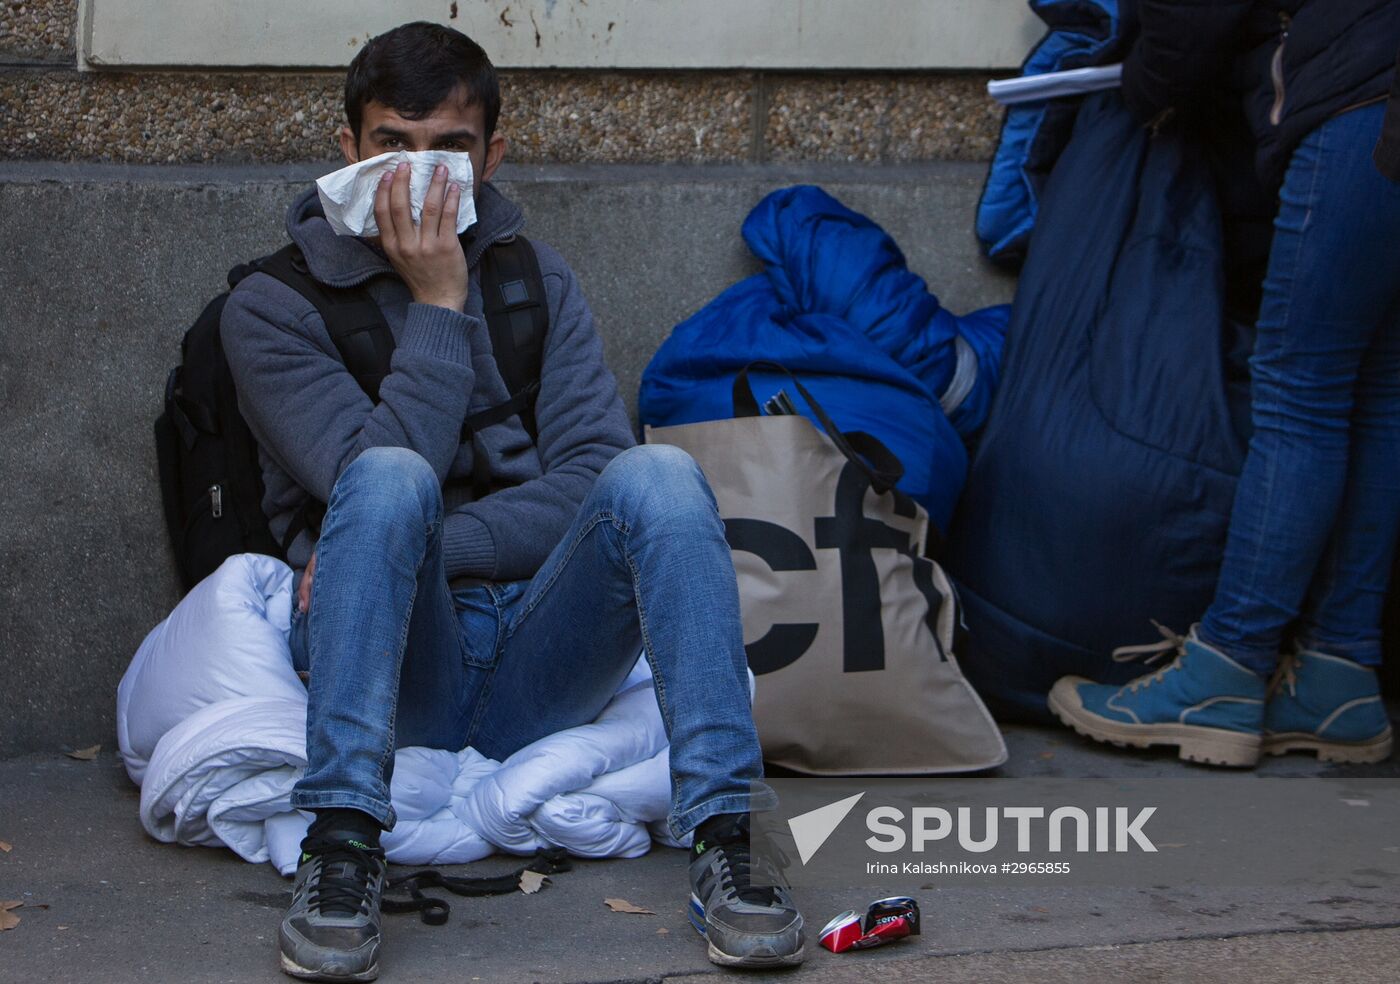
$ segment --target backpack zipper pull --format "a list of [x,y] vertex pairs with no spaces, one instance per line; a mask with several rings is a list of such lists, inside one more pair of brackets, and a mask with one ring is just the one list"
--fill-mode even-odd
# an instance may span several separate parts
[[211,514],[214,519],[221,518],[223,513],[222,504],[222,490],[220,485],[216,484],[209,487],[208,492],[211,504]]

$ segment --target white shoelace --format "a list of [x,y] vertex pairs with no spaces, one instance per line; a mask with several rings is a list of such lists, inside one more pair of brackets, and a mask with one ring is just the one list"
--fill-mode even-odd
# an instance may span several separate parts
[[1266,692],[1266,698],[1272,698],[1283,685],[1287,685],[1290,696],[1296,697],[1298,656],[1296,652],[1291,652],[1283,654],[1278,668],[1270,680]]
[[1124,663],[1140,660],[1147,666],[1170,653],[1178,652],[1184,649],[1185,637],[1152,619],[1152,624],[1162,636],[1161,640],[1151,643],[1119,647],[1113,650],[1111,656],[1115,662]]
[[1176,654],[1176,658],[1169,664],[1160,668],[1154,673],[1136,678],[1126,685],[1130,692],[1136,692],[1140,687],[1160,681],[1166,673],[1177,667],[1181,655],[1184,651],[1185,637],[1153,619],[1152,624],[1162,636],[1161,640],[1151,643],[1118,647],[1112,651],[1111,656],[1115,662],[1124,663],[1140,661],[1148,666],[1170,654]]

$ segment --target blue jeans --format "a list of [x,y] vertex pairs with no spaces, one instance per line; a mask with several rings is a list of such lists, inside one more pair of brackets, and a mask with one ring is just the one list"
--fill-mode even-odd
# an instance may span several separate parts
[[695,462],[676,447],[642,446],[620,453],[599,476],[570,528],[531,581],[449,587],[441,551],[442,494],[431,466],[413,451],[397,448],[367,449],[344,470],[334,487],[322,527],[308,612],[292,618],[293,660],[309,669],[306,773],[291,793],[294,808],[355,808],[372,816],[388,830],[396,822],[388,791],[395,747],[417,745],[456,751],[469,745],[500,760],[541,737],[595,720],[644,649],[653,671],[658,704],[671,744],[672,830],[681,837],[711,815],[774,807],[777,799],[761,781],[762,761],[751,713],[736,577],[713,495]]
[[1337,116],[1313,131],[1295,151],[1284,182],[1251,367],[1254,431],[1235,497],[1224,560],[1213,602],[1200,625],[1199,637],[1258,672],[1270,672],[1289,628],[1302,645],[1372,666],[1381,660],[1380,629],[1384,597],[1400,524],[1400,187],[1382,178],[1371,161],[1385,107],[1379,103]]

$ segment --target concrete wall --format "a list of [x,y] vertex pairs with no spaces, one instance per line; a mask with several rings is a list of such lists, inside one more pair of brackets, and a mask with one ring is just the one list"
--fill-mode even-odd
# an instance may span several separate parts
[[[167,368],[177,360],[179,338],[232,264],[280,245],[284,204],[318,169],[127,167],[0,163],[0,238],[7,246],[0,273],[0,576],[0,754],[114,741],[114,686],[142,638],[178,598],[161,516],[151,435]],[[573,262],[593,307],[628,405],[634,406],[640,371],[674,324],[754,267],[737,233],[744,215],[766,191],[798,181],[815,181],[886,226],[952,310],[1009,300],[1012,283],[980,265],[969,228],[984,168],[953,163],[891,168],[669,167],[513,168],[500,184],[528,211],[529,233],[556,244]]]
[[498,0],[446,3],[441,0],[401,0],[389,6],[377,0],[181,0],[179,17],[169,16],[170,0],[82,0],[79,21],[80,56],[87,67],[196,66],[339,67],[364,39],[409,21],[426,20],[452,26],[481,42],[497,66],[517,68],[772,69],[1004,68],[1017,65],[1045,28],[1023,0],[707,0]]
[[[881,0],[873,7],[861,0],[763,0],[768,13],[832,26],[822,10],[858,10],[865,35],[898,32],[910,52],[928,57],[890,61],[888,44],[854,45],[846,30],[837,49],[816,47],[804,61],[735,60],[714,46],[696,61],[672,57],[624,58],[612,49],[605,26],[586,32],[573,23],[577,17],[605,17],[606,3],[500,0],[403,5],[206,0],[180,6],[180,17],[153,18],[149,9],[171,7],[167,0],[98,0],[85,11],[115,20],[79,18],[78,0],[28,0],[0,4],[0,159],[177,164],[298,163],[338,159],[334,134],[343,121],[343,68],[373,30],[428,12],[474,34],[503,68],[501,130],[511,142],[510,160],[523,163],[737,163],[986,161],[992,153],[1003,111],[985,95],[986,67],[1008,75],[1040,28],[1021,0]],[[746,30],[744,41],[765,35],[705,4],[643,3],[611,33],[641,30],[653,14],[704,8],[686,42],[708,25],[712,44],[727,31]],[[141,44],[167,53],[186,70],[135,69]],[[109,64],[99,71],[79,71],[79,60],[96,37]],[[204,54],[178,51],[167,27],[183,38],[212,39]],[[539,7],[544,28],[537,52],[528,13]],[[274,40],[296,38],[296,57],[276,56]],[[822,31],[788,28],[783,35],[811,40]],[[655,49],[642,38],[631,39],[634,55]],[[841,58],[842,49],[874,60],[851,63]],[[273,61],[276,69],[230,71]],[[376,10],[368,23],[356,11]],[[309,64],[339,67],[300,71]]]

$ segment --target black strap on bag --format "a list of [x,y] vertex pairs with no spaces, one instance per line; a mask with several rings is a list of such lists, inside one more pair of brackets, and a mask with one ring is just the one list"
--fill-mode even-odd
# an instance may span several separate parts
[[[539,392],[545,338],[548,330],[548,305],[536,252],[527,239],[520,235],[498,242],[482,255],[479,268],[483,305],[494,358],[509,395],[505,402],[466,418],[461,433],[462,444],[470,442],[474,433],[518,415],[532,442],[539,441],[535,407]],[[480,499],[494,491],[486,455],[474,454],[472,480],[473,498]]]
[[[734,417],[753,417],[762,415],[749,380],[749,370],[758,369],[786,375],[808,405],[826,433],[844,457],[861,471],[877,494],[891,494],[893,511],[898,515],[912,518],[918,514],[918,506],[912,498],[895,487],[904,475],[903,463],[887,446],[875,436],[863,431],[841,431],[820,404],[789,369],[775,361],[759,360],[750,363],[738,373],[733,385]],[[914,582],[929,604],[925,619],[941,659],[947,661],[947,654],[939,637],[937,621],[943,598],[934,585],[932,564],[915,562],[913,566]],[[942,547],[941,533],[930,522],[922,560],[932,560]],[[892,539],[884,545],[905,552],[903,536]]]
[[544,343],[548,327],[548,306],[537,256],[533,247],[525,237],[518,235],[496,244],[482,255],[480,263],[480,281],[486,320],[495,360],[510,397],[507,402],[469,417],[464,423],[463,436],[518,414],[533,442],[538,436],[534,408],[539,389]]
[[[359,386],[374,402],[378,402],[380,385],[388,373],[395,343],[390,329],[366,284],[343,288],[328,288],[312,277],[301,250],[293,243],[242,268],[230,276],[231,282],[253,272],[261,272],[273,277],[299,293],[315,307],[343,362]],[[326,509],[326,504],[310,499],[293,517],[279,544],[285,556],[302,532],[309,528],[318,532]]]
[[252,269],[272,276],[298,292],[315,306],[342,360],[371,401],[378,402],[379,388],[388,371],[395,342],[387,323],[365,284],[341,288],[328,288],[311,276],[303,255],[295,244],[290,244],[273,254],[252,264]]
[[839,429],[823,408],[790,370],[775,361],[759,360],[750,363],[737,374],[733,386],[734,417],[754,417],[762,415],[749,380],[750,370],[759,369],[786,375],[806,402],[828,436],[845,457],[864,472],[877,494],[893,492],[896,498],[896,509],[903,514],[914,515],[911,501],[894,487],[904,477],[904,466],[897,456],[880,440],[867,432],[858,431],[844,432]]
[[[440,888],[462,897],[480,897],[509,894],[519,890],[521,877],[526,871],[549,875],[571,870],[572,865],[566,852],[561,847],[540,850],[531,862],[506,875],[474,878],[449,876],[436,869],[426,869],[388,880],[381,907],[385,913],[394,914],[418,912],[423,922],[429,925],[441,925],[447,923],[450,913],[450,904],[445,900],[423,894],[424,888]],[[395,892],[406,892],[409,897],[405,899],[391,897]]]

